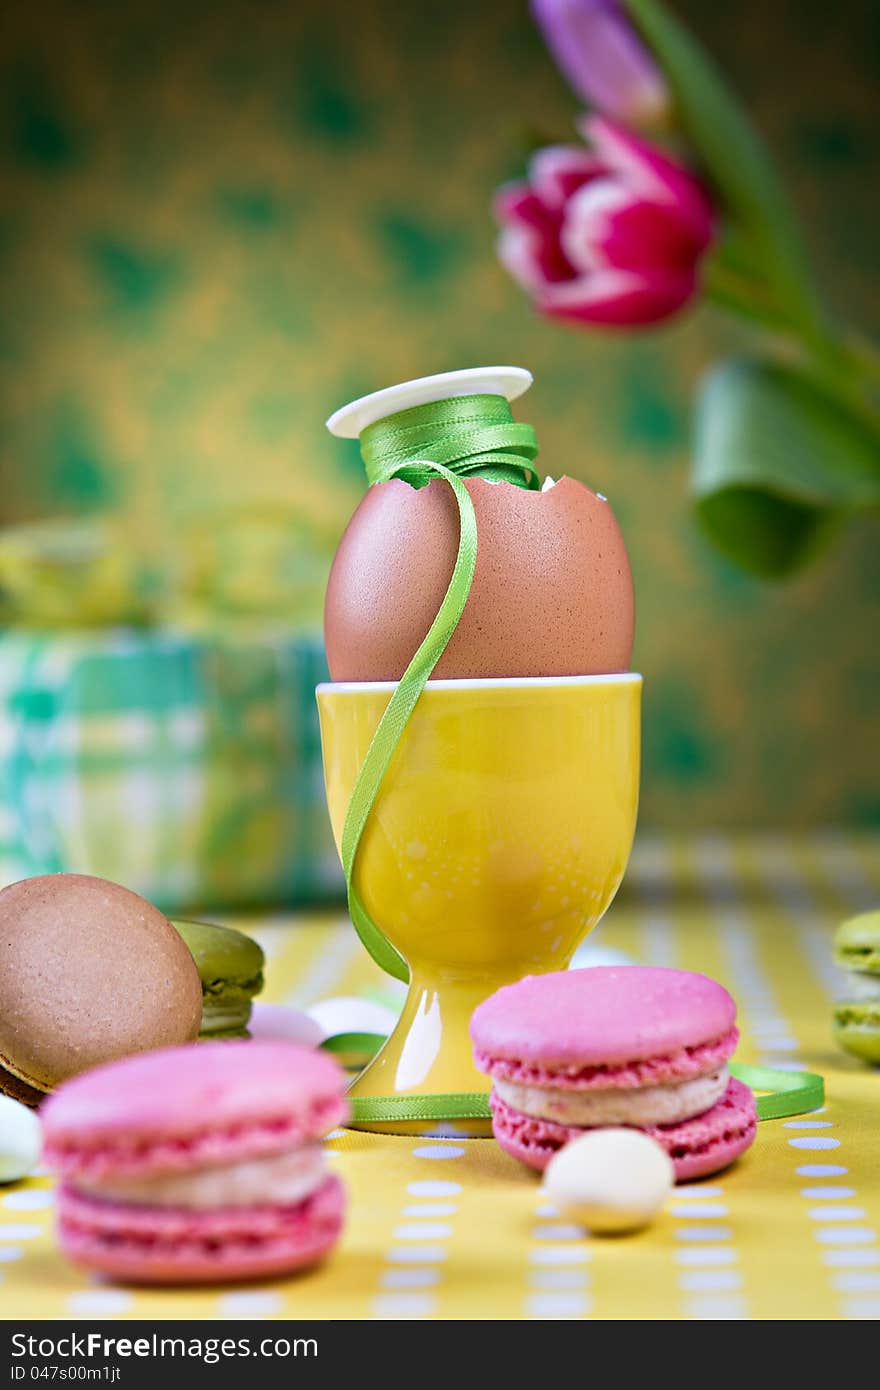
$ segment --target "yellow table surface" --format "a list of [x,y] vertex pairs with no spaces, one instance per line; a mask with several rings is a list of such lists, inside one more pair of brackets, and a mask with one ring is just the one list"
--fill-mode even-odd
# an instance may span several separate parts
[[[733,1168],[705,1181],[679,1187],[658,1222],[642,1234],[615,1239],[591,1238],[543,1204],[537,1177],[505,1156],[491,1140],[417,1140],[343,1132],[330,1140],[331,1161],[348,1186],[350,1207],[343,1239],[323,1267],[298,1277],[242,1286],[148,1291],[103,1284],[70,1266],[57,1252],[52,1237],[53,1180],[45,1174],[0,1189],[0,1311],[4,1318],[372,1318],[825,1319],[880,1318],[880,1074],[837,1052],[830,1038],[830,1006],[841,982],[830,955],[830,934],[840,918],[880,902],[880,860],[875,839],[829,835],[811,839],[706,837],[686,840],[641,839],[620,897],[589,941],[585,964],[622,952],[629,960],[702,970],[726,984],[738,1001],[742,1033],[739,1060],[820,1070],[826,1078],[826,1108],[795,1120],[762,1122],[755,1145]],[[266,948],[268,999],[305,1006],[331,995],[358,994],[380,999],[396,989],[371,964],[345,919],[304,914],[237,920]]]

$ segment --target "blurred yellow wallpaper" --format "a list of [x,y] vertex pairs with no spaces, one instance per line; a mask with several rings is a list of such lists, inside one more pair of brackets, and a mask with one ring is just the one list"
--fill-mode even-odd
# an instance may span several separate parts
[[[878,607],[880,551],[867,521],[803,576],[777,586],[746,577],[711,551],[694,526],[687,495],[690,401],[697,378],[718,346],[737,346],[701,309],[638,338],[570,330],[539,319],[496,262],[490,198],[498,183],[519,173],[535,140],[568,139],[577,104],[551,63],[523,2],[450,0],[442,6],[405,0],[126,0],[9,0],[3,58],[0,523],[112,510],[138,515],[155,529],[216,511],[290,518],[290,547],[313,543],[324,564],[366,484],[356,445],[331,440],[323,419],[346,399],[408,377],[482,363],[511,362],[531,368],[536,384],[514,411],[538,430],[542,471],[579,477],[609,496],[628,541],[638,593],[636,667],[645,675],[643,828],[862,826],[880,820]],[[830,301],[866,330],[879,327],[871,280],[876,246],[878,13],[868,1],[780,0],[723,6],[680,0],[671,7],[699,32],[749,101],[792,187]]]

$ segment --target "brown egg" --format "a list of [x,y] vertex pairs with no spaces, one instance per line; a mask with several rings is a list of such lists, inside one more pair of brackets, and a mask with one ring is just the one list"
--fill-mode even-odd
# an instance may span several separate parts
[[145,899],[113,882],[80,874],[53,874],[16,882],[0,891],[0,1091],[36,1105],[54,1085],[80,1071],[126,1054],[195,1040],[201,1024],[202,986],[193,956],[171,923]]
[[[466,481],[478,522],[478,553],[473,584],[462,617],[433,673],[435,678],[530,677],[622,672],[629,668],[634,631],[634,603],[631,573],[623,538],[608,502],[574,479],[564,478],[545,492],[531,492],[513,485],[476,478]],[[459,525],[456,501],[449,486],[439,479],[418,490],[395,478],[369,488],[342,537],[329,578],[325,608],[325,638],[330,671],[333,681],[398,680],[432,623],[451,576],[458,545]]]

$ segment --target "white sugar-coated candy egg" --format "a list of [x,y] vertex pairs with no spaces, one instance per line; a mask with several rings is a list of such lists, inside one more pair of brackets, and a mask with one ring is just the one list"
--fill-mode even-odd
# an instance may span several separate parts
[[309,1015],[322,1028],[324,1038],[343,1033],[374,1033],[386,1036],[392,1031],[397,1021],[395,1013],[382,1005],[357,997],[335,997],[318,1002],[308,1010]]
[[256,1001],[253,1005],[247,1027],[252,1038],[267,1040],[280,1040],[292,1042],[307,1047],[317,1047],[325,1035],[319,1024],[306,1013],[291,1006]]
[[36,1113],[12,1098],[0,1095],[0,1182],[12,1182],[28,1176],[38,1164],[42,1145],[41,1125]]
[[545,1171],[543,1187],[545,1195],[562,1214],[599,1233],[612,1233],[636,1230],[647,1225],[658,1213],[674,1185],[673,1165],[666,1151],[645,1133],[632,1128],[602,1128],[590,1132],[572,1141],[556,1154]]

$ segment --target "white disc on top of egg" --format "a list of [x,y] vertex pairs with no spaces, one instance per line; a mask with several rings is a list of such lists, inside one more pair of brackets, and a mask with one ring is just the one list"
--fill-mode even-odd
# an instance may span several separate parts
[[592,1130],[566,1144],[553,1158],[544,1173],[543,1193],[561,1213],[596,1233],[620,1233],[637,1230],[647,1225],[656,1217],[673,1188],[675,1180],[673,1165],[666,1151],[652,1138],[638,1129],[609,1127]]

